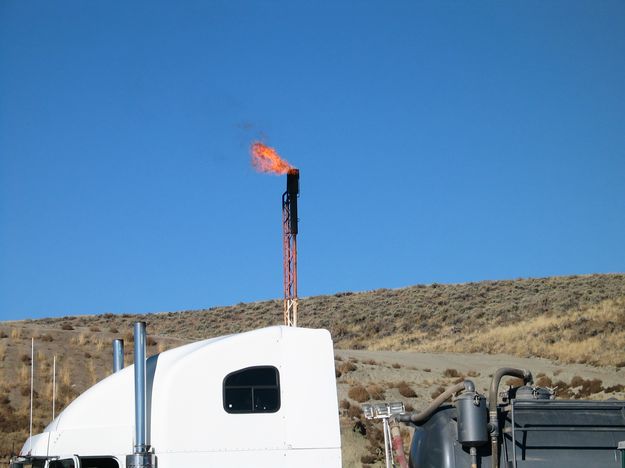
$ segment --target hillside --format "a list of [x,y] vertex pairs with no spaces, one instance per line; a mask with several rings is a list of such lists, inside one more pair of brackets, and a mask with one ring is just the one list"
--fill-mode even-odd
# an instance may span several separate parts
[[[415,407],[425,404],[431,393],[457,375],[441,363],[455,360],[422,362],[423,353],[503,353],[521,358],[547,358],[555,363],[542,365],[549,378],[573,377],[575,371],[594,375],[592,368],[574,368],[583,364],[596,366],[606,388],[597,385],[596,392],[620,392],[614,373],[625,363],[622,351],[625,344],[625,274],[612,274],[480,282],[454,285],[431,285],[303,298],[300,307],[300,326],[330,328],[338,349],[351,350],[348,354],[338,353],[339,394],[347,438],[351,418],[357,417],[359,406],[348,394],[352,387],[365,386],[370,399],[385,395],[400,399],[400,381],[414,388],[414,396],[406,399]],[[110,344],[112,339],[120,336],[131,342],[132,322],[143,319],[149,323],[149,355],[189,341],[281,323],[282,302],[275,300],[212,309],[142,315],[113,315],[82,316],[0,323],[0,461],[24,441],[28,424],[30,338],[34,336],[36,349],[35,364],[36,382],[35,431],[40,431],[51,416],[51,376],[52,356],[57,355],[57,412],[85,389],[109,374],[111,365]],[[367,440],[367,450],[375,454],[376,440]],[[366,351],[377,358],[355,358]],[[127,346],[127,363],[131,362],[131,346]],[[470,362],[469,357],[460,357],[456,362]],[[455,368],[468,371],[469,367],[458,364]],[[479,370],[471,369],[472,375],[480,375]]]
[[[337,348],[353,349],[473,352],[503,352],[523,356],[539,356],[571,362],[585,362],[601,365],[617,365],[624,359],[613,352],[625,338],[625,274],[611,274],[494,281],[447,285],[435,284],[357,293],[347,292],[301,299],[299,325],[305,327],[326,328],[331,331]],[[139,319],[149,321],[152,334],[187,340],[194,340],[252,329],[278,323],[282,320],[282,301],[276,300],[200,310],[141,315],[112,315],[67,317],[23,322],[54,329],[66,327],[130,330],[133,322]],[[615,346],[605,346],[605,339]]]

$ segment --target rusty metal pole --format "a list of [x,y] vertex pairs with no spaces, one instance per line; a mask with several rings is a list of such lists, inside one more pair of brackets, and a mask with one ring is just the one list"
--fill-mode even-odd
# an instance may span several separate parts
[[298,313],[298,289],[297,266],[297,235],[293,233],[293,326],[297,327]]
[[297,206],[297,198],[299,194],[299,172],[295,169],[287,174],[287,188],[282,197],[283,223],[283,258],[284,280],[284,323],[288,326],[297,326],[298,299],[297,284],[297,235],[298,231]]

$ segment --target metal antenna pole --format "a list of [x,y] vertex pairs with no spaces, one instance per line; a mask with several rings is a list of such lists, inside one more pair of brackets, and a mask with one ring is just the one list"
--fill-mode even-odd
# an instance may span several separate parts
[[55,410],[56,388],[56,355],[54,355],[53,358],[53,376],[52,397],[52,420],[56,419],[55,418]]
[[31,339],[31,380],[30,385],[30,414],[29,435],[30,433],[29,442],[29,451],[32,451],[32,438],[33,416],[33,399],[34,377],[34,336]]

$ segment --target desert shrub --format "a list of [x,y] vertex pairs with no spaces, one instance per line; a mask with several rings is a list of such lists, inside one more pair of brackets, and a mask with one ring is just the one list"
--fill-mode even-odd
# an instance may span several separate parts
[[7,395],[3,395],[1,396],[0,397],[0,405],[9,405],[10,403],[10,399]]
[[38,336],[38,340],[44,342],[53,342],[54,340],[55,339],[51,336],[46,334],[41,334],[43,335]]
[[375,400],[383,400],[385,397],[385,393],[384,389],[380,386],[376,384],[372,384],[368,386],[367,385],[367,390],[371,398]]
[[555,393],[558,398],[569,399],[573,398],[574,394],[569,385],[569,384],[561,380],[559,380],[554,383],[555,388]]
[[157,345],[157,341],[152,337],[151,336],[147,336],[146,341],[146,345],[149,346],[153,346]]
[[357,367],[354,363],[348,361],[341,363],[341,364],[338,368],[339,371],[344,374],[350,372],[354,371],[358,368]]
[[5,338],[9,337],[8,336],[8,335],[4,330],[0,330],[0,339]]
[[579,393],[579,397],[587,397],[593,394],[599,393],[603,391],[602,380],[598,379],[594,379],[590,380],[586,380],[582,383],[582,387]]
[[398,363],[394,363],[393,365],[392,363],[392,367],[396,369],[402,368],[400,367],[402,366]]
[[461,376],[460,372],[457,370],[448,368],[444,370],[443,375],[445,377],[455,378]]
[[381,429],[381,425],[372,425],[370,421],[368,421],[367,434],[367,438],[372,446],[368,449],[374,453],[377,453],[377,448],[382,446],[384,439],[384,434]]
[[355,385],[350,388],[348,392],[348,397],[358,402],[364,402],[369,400],[370,396],[365,387],[361,385]]
[[364,364],[371,365],[375,365],[379,364],[374,360],[372,359],[367,359],[369,360],[363,361]]
[[543,387],[553,387],[553,383],[552,379],[547,376],[543,374],[543,375],[537,378],[535,382],[536,385]]
[[624,389],[625,391],[625,386],[621,384],[618,384],[604,388],[605,393],[623,392]]
[[366,455],[362,455],[360,460],[363,465],[368,465],[376,463],[377,457],[374,456],[369,454],[364,454]]
[[407,398],[412,398],[417,396],[416,392],[412,389],[407,382],[403,381],[399,383],[398,388],[399,393],[403,396]]
[[514,377],[516,378],[511,378],[506,380],[505,384],[511,387],[519,387],[524,385],[524,383],[523,379],[518,378]]
[[74,330],[74,328],[71,324],[67,323],[63,323],[65,324],[62,324],[61,329],[64,330],[69,331]]
[[19,414],[14,412],[10,412],[9,414],[0,413],[0,427],[2,427],[4,433],[21,431],[26,427],[28,427],[29,420],[27,415]]
[[24,363],[28,365],[30,365],[31,361],[31,359],[30,355],[26,354],[22,354],[20,357],[20,360]]
[[342,409],[349,409],[351,405],[351,403],[346,399],[344,399],[340,401],[339,406]]
[[90,326],[89,329],[92,332],[99,332],[102,330],[97,326]]
[[335,376],[337,379],[341,377],[342,375],[341,371],[335,368]]
[[414,407],[413,405],[409,403],[405,403],[404,405],[405,407],[405,411],[408,412],[412,412],[414,411]]
[[349,407],[347,411],[347,415],[351,418],[360,418],[362,415],[362,410],[360,406],[354,404]]
[[469,370],[467,374],[468,377],[479,377],[480,375],[480,373],[474,370]]
[[110,327],[109,330],[109,332],[115,334],[119,333],[119,330],[115,327]]
[[570,384],[571,387],[580,387],[584,383],[584,379],[581,377],[576,375],[571,379]]
[[431,368],[424,368],[423,371],[427,373],[431,372]]

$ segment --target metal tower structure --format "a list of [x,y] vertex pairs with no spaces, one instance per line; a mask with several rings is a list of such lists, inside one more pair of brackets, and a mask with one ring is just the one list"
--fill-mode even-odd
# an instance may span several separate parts
[[297,199],[299,195],[299,171],[296,169],[291,169],[287,174],[287,188],[282,197],[283,249],[284,291],[284,325],[297,327],[298,298],[297,287],[297,246],[298,220]]

